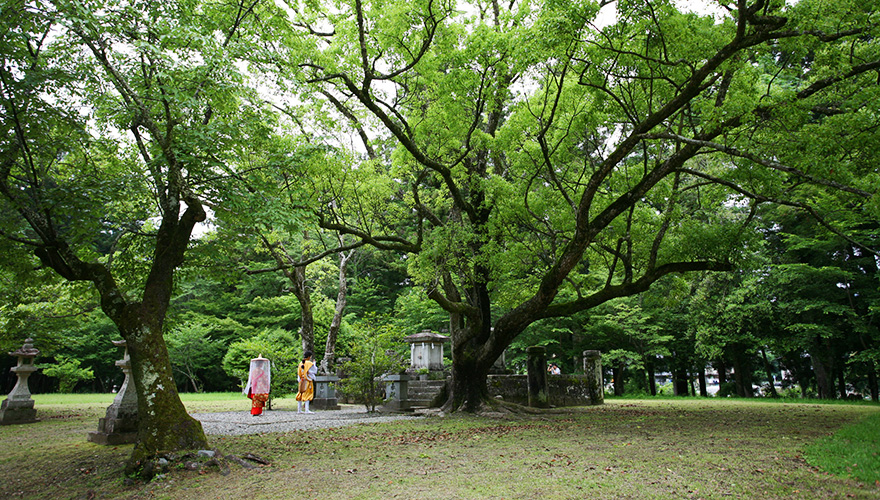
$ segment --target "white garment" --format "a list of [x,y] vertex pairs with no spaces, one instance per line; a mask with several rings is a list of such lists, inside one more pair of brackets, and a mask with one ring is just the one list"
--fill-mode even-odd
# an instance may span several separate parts
[[251,359],[248,380],[243,390],[243,393],[246,397],[249,393],[260,394],[269,394],[271,385],[271,365],[269,360],[265,358],[260,357]]
[[[317,364],[313,362],[313,363],[308,370],[306,374],[306,379],[314,382],[317,372]],[[297,383],[301,382],[301,380],[298,371],[297,374]]]

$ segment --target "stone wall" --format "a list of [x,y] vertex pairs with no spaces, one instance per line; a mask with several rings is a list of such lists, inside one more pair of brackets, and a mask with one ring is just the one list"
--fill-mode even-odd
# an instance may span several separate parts
[[[585,375],[548,375],[550,405],[558,407],[567,406],[581,406],[595,404],[602,404],[603,401],[591,402],[590,397],[590,378]],[[528,405],[528,382],[527,375],[489,375],[488,380],[488,389],[491,397],[499,397],[505,401],[524,405]]]

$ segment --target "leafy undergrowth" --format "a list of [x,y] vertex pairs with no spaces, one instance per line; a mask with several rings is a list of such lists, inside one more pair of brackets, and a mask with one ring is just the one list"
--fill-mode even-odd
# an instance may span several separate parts
[[[245,498],[396,499],[526,499],[539,498],[726,499],[879,498],[880,489],[871,478],[848,479],[832,475],[806,463],[804,449],[850,424],[878,417],[877,407],[798,404],[748,404],[737,401],[701,400],[617,400],[602,406],[534,414],[506,415],[502,418],[455,416],[292,433],[210,437],[211,445],[227,455],[255,454],[270,461],[251,470],[232,464],[226,476],[217,472],[176,470],[148,484],[125,484],[121,475],[122,464],[131,447],[102,447],[86,442],[85,433],[95,427],[103,407],[67,404],[39,410],[44,421],[26,426],[1,426],[0,498],[91,498],[230,499]],[[242,410],[241,401],[233,401],[227,409]],[[211,401],[210,408],[221,411],[222,402]],[[187,404],[191,411],[202,411],[199,403]]]
[[864,482],[873,483],[880,489],[880,414],[875,413],[870,415],[860,422],[843,427],[832,435],[821,439],[806,448],[806,455],[809,463],[835,474],[853,478]]

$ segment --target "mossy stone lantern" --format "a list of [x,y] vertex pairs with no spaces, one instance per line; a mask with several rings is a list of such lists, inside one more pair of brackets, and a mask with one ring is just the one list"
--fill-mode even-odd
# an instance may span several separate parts
[[15,386],[6,399],[0,405],[0,425],[32,423],[38,421],[34,407],[34,401],[31,397],[28,385],[28,377],[38,369],[34,364],[34,359],[40,351],[33,347],[33,339],[28,338],[22,347],[15,351],[7,354],[18,358],[18,365],[10,369],[18,378]]

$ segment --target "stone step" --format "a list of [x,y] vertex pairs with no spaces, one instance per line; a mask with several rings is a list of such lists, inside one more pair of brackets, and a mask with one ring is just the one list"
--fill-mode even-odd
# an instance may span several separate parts
[[422,407],[429,407],[434,398],[441,392],[444,387],[446,382],[443,380],[434,380],[422,381],[416,380],[409,382],[407,394],[408,399],[411,406]]
[[407,391],[411,394],[416,393],[438,393],[442,391],[443,387],[429,387],[409,386]]
[[424,390],[433,390],[438,391],[442,389],[445,385],[445,381],[440,380],[438,381],[410,381],[408,385],[409,388]]

